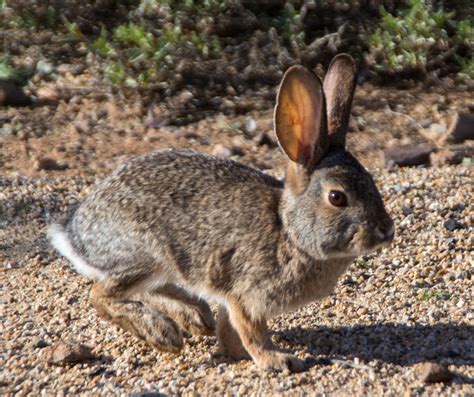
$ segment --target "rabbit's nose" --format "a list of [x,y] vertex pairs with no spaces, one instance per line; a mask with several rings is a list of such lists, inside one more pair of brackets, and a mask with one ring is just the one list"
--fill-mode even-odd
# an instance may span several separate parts
[[394,235],[394,223],[390,218],[384,222],[380,223],[376,228],[376,232],[377,236],[381,241],[385,242],[389,242],[393,239]]

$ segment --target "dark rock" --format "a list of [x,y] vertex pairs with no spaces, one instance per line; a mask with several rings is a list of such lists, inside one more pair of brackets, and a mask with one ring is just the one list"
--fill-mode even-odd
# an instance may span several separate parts
[[449,127],[447,132],[440,138],[439,143],[461,143],[467,140],[474,140],[474,114],[468,113],[456,113]]
[[442,383],[449,382],[453,379],[454,375],[448,368],[446,365],[430,362],[425,362],[417,364],[417,370],[421,381],[425,383]]
[[106,118],[108,114],[108,113],[107,109],[103,108],[99,108],[95,113],[95,114],[98,120],[99,119]]
[[0,80],[0,106],[27,106],[31,104],[33,99],[24,93],[22,89],[11,82],[6,80]]
[[452,218],[447,220],[443,223],[443,226],[449,231],[453,231],[458,229],[462,229],[464,225],[460,222]]
[[36,160],[33,166],[34,171],[44,170],[48,171],[53,170],[63,170],[68,168],[67,164],[58,163],[55,159],[48,157],[43,157]]
[[277,147],[278,145],[276,141],[266,133],[264,132],[259,134],[254,138],[255,145],[259,146],[263,146],[265,145],[271,147]]
[[49,363],[55,364],[59,364],[76,363],[80,362],[94,359],[95,355],[92,353],[91,348],[85,345],[78,343],[61,341],[50,347],[47,353],[47,359]]
[[46,347],[50,345],[45,341],[42,339],[38,339],[33,345],[34,348],[39,348],[41,349]]
[[453,211],[457,211],[460,212],[464,211],[465,208],[466,210],[466,205],[463,203],[457,203],[451,207],[452,212]]
[[430,154],[436,150],[436,146],[429,144],[420,144],[415,146],[411,145],[395,146],[388,148],[384,150],[384,155],[385,165],[388,166],[398,165],[399,166],[416,166],[425,164],[429,164]]
[[238,2],[232,2],[227,9],[220,13],[216,17],[216,23],[214,27],[215,32],[218,36],[225,37],[237,35],[243,32],[252,32],[259,25],[256,16],[249,10],[245,8]]
[[196,133],[192,131],[184,130],[179,130],[176,132],[176,136],[181,137],[188,139],[200,139],[201,137]]
[[243,149],[241,147],[237,146],[233,146],[231,147],[232,153],[233,155],[238,156],[240,157],[245,155],[245,153]]

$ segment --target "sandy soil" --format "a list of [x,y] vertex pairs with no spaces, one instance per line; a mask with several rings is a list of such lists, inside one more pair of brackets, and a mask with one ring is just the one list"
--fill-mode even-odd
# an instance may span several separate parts
[[[299,374],[261,373],[250,361],[232,362],[216,355],[216,337],[189,337],[181,355],[159,354],[137,339],[100,319],[86,301],[90,283],[73,272],[68,264],[53,251],[43,234],[49,222],[81,201],[95,181],[130,156],[165,147],[184,147],[234,158],[280,177],[284,174],[284,159],[273,138],[271,100],[255,94],[256,109],[244,113],[214,114],[185,126],[173,126],[173,117],[154,102],[93,87],[89,76],[60,74],[54,82],[38,82],[42,99],[52,102],[29,108],[0,108],[0,277],[2,288],[2,338],[0,390],[5,395],[109,394],[114,395],[286,395],[290,394],[349,395],[474,395],[474,323],[472,297],[472,226],[473,214],[472,165],[400,169],[384,169],[380,150],[395,143],[412,144],[427,141],[423,134],[435,123],[447,124],[454,111],[467,111],[473,103],[467,86],[445,82],[436,87],[404,90],[383,89],[366,84],[357,89],[348,146],[374,174],[392,216],[397,222],[397,237],[392,247],[357,260],[340,280],[336,292],[328,298],[271,321],[274,342],[306,359],[308,370]],[[55,365],[48,363],[48,352],[58,341],[72,341],[90,346],[95,359],[78,363]],[[423,383],[417,364],[428,361],[446,364],[455,375],[451,383]],[[37,165],[45,156],[54,159],[62,170],[45,170]],[[249,98],[234,98],[234,103],[253,100]]]

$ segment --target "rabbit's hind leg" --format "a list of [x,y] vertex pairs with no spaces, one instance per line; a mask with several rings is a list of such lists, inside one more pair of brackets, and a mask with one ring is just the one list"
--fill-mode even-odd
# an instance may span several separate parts
[[167,284],[143,294],[140,298],[145,304],[157,308],[168,316],[173,319],[187,332],[194,335],[210,335],[214,333],[215,327],[215,323],[213,314],[207,302],[195,296],[181,288],[171,284]]
[[177,324],[163,312],[155,308],[144,306],[141,302],[127,299],[127,294],[128,288],[119,282],[115,282],[109,279],[105,282],[96,282],[91,289],[90,297],[90,301],[92,305],[97,311],[100,316],[114,323],[138,337],[144,340],[150,345],[159,350],[176,353],[183,347],[183,338],[180,330]]

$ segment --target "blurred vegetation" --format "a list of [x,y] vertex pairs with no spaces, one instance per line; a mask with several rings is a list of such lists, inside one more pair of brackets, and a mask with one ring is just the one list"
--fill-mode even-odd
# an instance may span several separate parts
[[20,69],[16,68],[12,65],[11,58],[8,54],[4,54],[0,56],[0,80],[7,80],[12,82],[17,85],[21,86],[26,84],[30,75],[30,74]]
[[[472,78],[474,69],[473,58],[472,5],[470,1],[450,1],[410,0],[397,2],[386,0],[363,0],[355,1],[315,0],[303,1],[263,0],[258,2],[246,0],[0,0],[0,27],[6,31],[53,32],[62,41],[79,46],[83,55],[93,59],[106,79],[114,85],[153,87],[173,92],[183,84],[223,86],[230,84],[238,91],[244,86],[254,84],[275,84],[289,65],[299,62],[311,67],[319,63],[326,64],[335,53],[343,51],[351,53],[360,61],[367,77],[388,81],[395,79],[439,77],[456,73],[462,78]],[[4,45],[4,55],[0,60],[0,76],[8,77],[14,73],[8,60],[9,44]]]
[[[399,74],[408,75],[418,74],[422,77],[430,73],[445,73],[450,71],[450,65],[458,66],[460,72],[470,78],[474,77],[473,72],[472,48],[473,40],[471,21],[467,19],[455,21],[456,11],[446,11],[442,8],[435,8],[423,0],[409,0],[405,7],[392,14],[381,7],[381,20],[375,32],[368,37],[369,50],[368,55],[370,64],[373,65],[375,71],[382,74],[395,75]],[[444,70],[447,64],[448,70]]]

